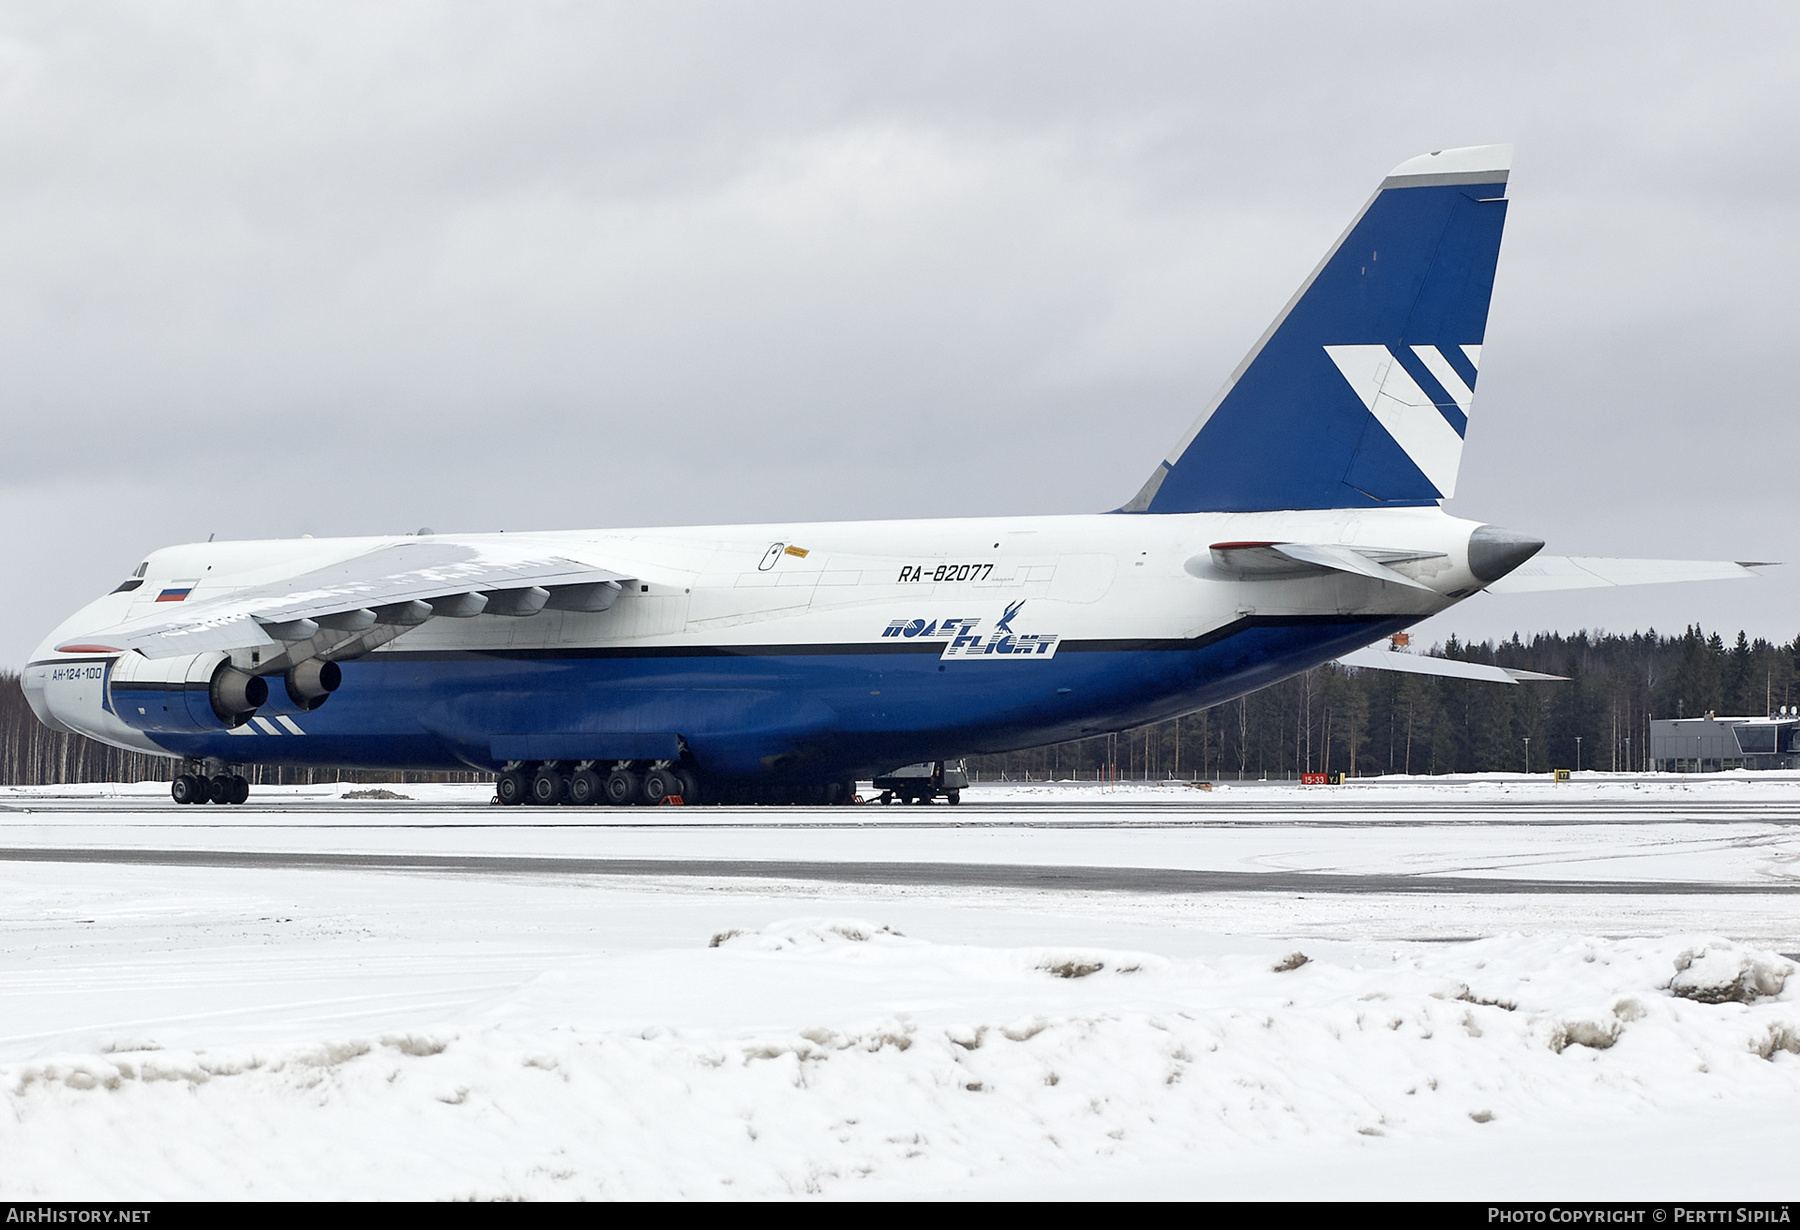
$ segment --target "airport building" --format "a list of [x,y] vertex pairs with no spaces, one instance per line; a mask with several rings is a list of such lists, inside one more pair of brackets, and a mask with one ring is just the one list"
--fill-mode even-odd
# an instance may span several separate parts
[[1655,770],[1669,772],[1712,772],[1731,769],[1800,769],[1800,707],[1783,707],[1779,713],[1766,717],[1718,717],[1709,713],[1702,717],[1651,721],[1651,754]]

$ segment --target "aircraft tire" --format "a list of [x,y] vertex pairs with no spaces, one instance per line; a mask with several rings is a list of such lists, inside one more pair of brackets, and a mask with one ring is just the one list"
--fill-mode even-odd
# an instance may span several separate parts
[[203,779],[187,774],[180,774],[171,782],[171,796],[177,804],[191,804],[205,801],[206,795]]
[[246,778],[241,775],[232,775],[231,779],[232,791],[228,802],[235,805],[240,805],[246,802],[250,794],[250,784]]
[[681,787],[680,779],[673,773],[664,769],[655,769],[644,776],[641,788],[643,801],[652,805],[659,804],[670,795],[679,794]]
[[640,782],[638,776],[629,769],[615,769],[607,778],[605,784],[605,801],[611,805],[627,805],[637,802],[640,796]]
[[545,768],[539,770],[531,779],[530,800],[533,805],[547,806],[559,804],[568,796],[568,781],[565,775],[553,769]]
[[496,796],[502,805],[516,805],[525,801],[527,786],[524,775],[516,771],[505,771],[498,776],[495,784]]
[[701,795],[698,777],[693,771],[684,768],[671,770],[680,782],[680,794],[685,804],[694,804],[699,802]]
[[590,769],[582,769],[571,775],[568,782],[568,800],[571,804],[581,806],[592,805],[600,801],[603,796],[604,783],[597,773]]
[[235,791],[231,778],[226,775],[220,774],[206,780],[206,799],[215,804],[223,805],[232,801]]

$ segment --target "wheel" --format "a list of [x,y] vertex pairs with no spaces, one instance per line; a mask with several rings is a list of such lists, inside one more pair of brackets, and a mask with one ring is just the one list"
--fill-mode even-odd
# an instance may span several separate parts
[[694,805],[700,801],[700,788],[697,776],[692,770],[683,768],[673,770],[681,785],[680,794],[685,804]]
[[885,806],[893,803],[894,797],[891,791],[883,790],[877,797],[877,801],[881,804]]
[[551,768],[542,768],[532,777],[530,789],[530,800],[533,804],[546,806],[560,803],[567,795],[568,784],[566,776]]
[[232,785],[232,792],[228,801],[232,804],[240,805],[246,802],[250,794],[250,784],[247,779],[241,775],[233,775],[231,779]]
[[205,801],[207,796],[203,779],[187,774],[180,774],[171,782],[171,796],[176,804],[191,804]]
[[235,793],[235,789],[231,777],[221,774],[212,777],[206,781],[206,796],[209,802],[222,805],[230,802]]
[[636,774],[628,769],[616,769],[607,778],[605,784],[605,798],[608,803],[614,805],[623,805],[635,802],[639,795],[639,780]]
[[568,784],[568,800],[571,804],[585,806],[595,804],[602,796],[604,784],[599,775],[590,769],[583,769],[576,772],[570,776]]
[[946,792],[946,797],[950,805],[958,805],[960,802],[960,790],[951,790]]
[[645,775],[642,784],[642,794],[645,802],[652,804],[660,804],[667,796],[679,794],[681,787],[679,780],[673,773],[665,769],[656,769]]
[[515,770],[510,770],[501,773],[495,781],[496,796],[502,805],[516,805],[524,802],[527,794],[527,784],[523,774]]

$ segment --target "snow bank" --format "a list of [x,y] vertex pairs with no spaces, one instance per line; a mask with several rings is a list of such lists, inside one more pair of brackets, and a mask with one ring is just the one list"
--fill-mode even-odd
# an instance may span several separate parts
[[1781,995],[1794,968],[1786,959],[1742,951],[1731,945],[1714,944],[1697,950],[1684,951],[1675,960],[1676,973],[1670,985],[1672,994],[1703,1003],[1718,1004],[1728,1002],[1750,1003]]
[[[1338,1148],[1373,1162],[1460,1141],[1498,1166],[1537,1131],[1584,1116],[1622,1125],[1800,1092],[1800,1018],[1785,959],[1704,936],[1625,941],[1516,936],[1355,957],[1270,944],[1267,951],[1199,961],[1101,949],[1004,948],[935,944],[861,918],[805,918],[756,929],[721,928],[694,953],[669,954],[669,969],[700,959],[721,978],[800,973],[821,980],[875,978],[907,1006],[888,1013],[748,1028],[593,1028],[612,991],[602,974],[568,970],[475,1021],[439,1028],[177,1052],[134,1037],[110,1050],[0,1066],[0,1198],[572,1198],[886,1196],[1029,1176],[1202,1175],[1295,1149]],[[1655,1196],[1662,1166],[1649,1156],[1619,1195]]]

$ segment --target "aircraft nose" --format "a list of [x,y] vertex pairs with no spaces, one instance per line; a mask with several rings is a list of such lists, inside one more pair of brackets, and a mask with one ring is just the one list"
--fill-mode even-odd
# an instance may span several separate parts
[[1546,544],[1541,539],[1490,525],[1483,525],[1472,533],[1468,546],[1469,566],[1474,575],[1484,583],[1490,583],[1508,574],[1536,554]]
[[68,734],[77,733],[58,720],[50,705],[45,686],[45,678],[48,668],[41,666],[28,666],[20,675],[20,686],[28,704],[38,721],[51,731]]

